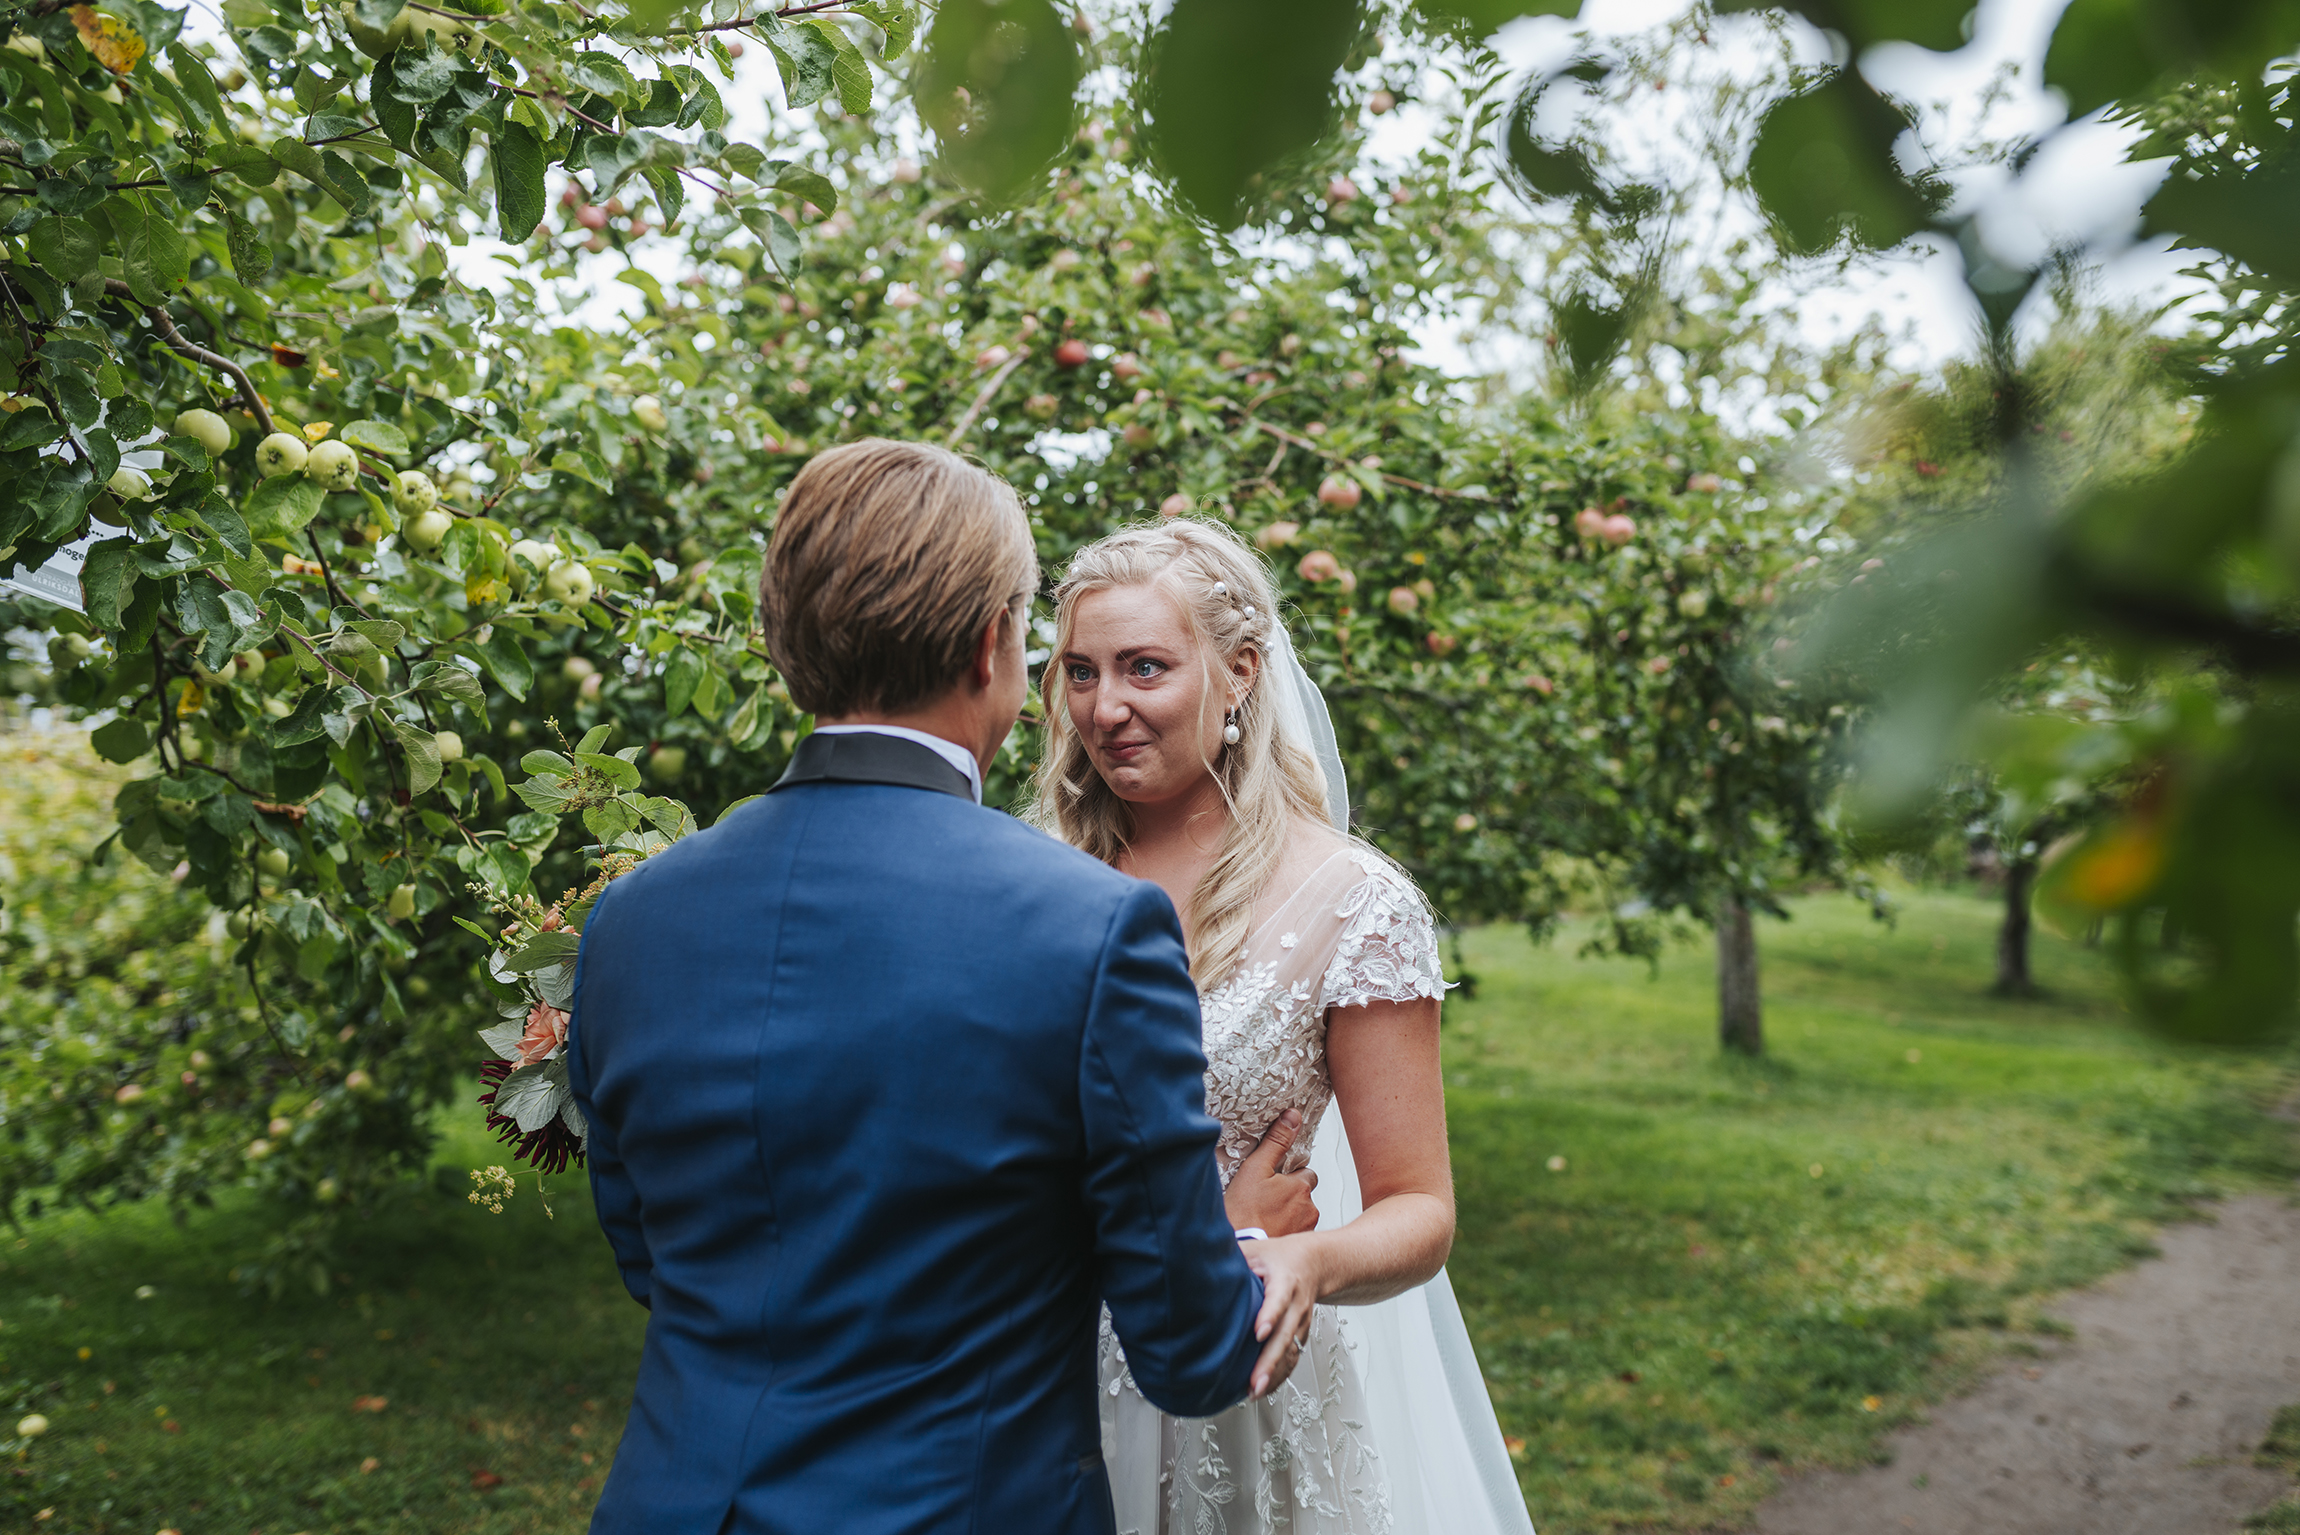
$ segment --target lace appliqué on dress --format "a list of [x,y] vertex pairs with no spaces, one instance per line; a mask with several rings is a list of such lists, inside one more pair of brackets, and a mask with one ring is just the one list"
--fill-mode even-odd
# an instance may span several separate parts
[[[1250,942],[1240,968],[1202,997],[1209,1114],[1223,1127],[1219,1150],[1224,1184],[1274,1119],[1289,1106],[1300,1111],[1308,1127],[1288,1165],[1302,1167],[1333,1092],[1325,1054],[1327,1009],[1442,996],[1445,991],[1434,923],[1416,888],[1392,864],[1355,845],[1332,857]],[[1309,1344],[1292,1378],[1274,1394],[1202,1421],[1165,1418],[1140,1399],[1106,1311],[1098,1344],[1105,1424],[1125,1424],[1106,1454],[1151,1454],[1144,1437],[1148,1420],[1157,1420],[1162,1472],[1155,1526],[1146,1511],[1121,1508],[1121,1532],[1162,1535],[1385,1535],[1392,1527],[1388,1484],[1370,1437],[1354,1327],[1345,1311],[1323,1305],[1314,1309]]]

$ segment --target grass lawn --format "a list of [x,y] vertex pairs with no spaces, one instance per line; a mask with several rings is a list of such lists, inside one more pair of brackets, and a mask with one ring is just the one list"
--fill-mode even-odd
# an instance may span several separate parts
[[[2272,1064],[2199,1057],[2147,1042],[2125,1028],[2092,955],[2041,938],[2038,969],[2055,1000],[2014,1006],[1984,1000],[1992,909],[1959,896],[1913,895],[1896,930],[1878,928],[1843,898],[1813,898],[1763,934],[1773,1057],[1760,1065],[1722,1062],[1713,1048],[1708,955],[1687,950],[1661,967],[1572,959],[1572,938],[1538,951],[1509,931],[1467,937],[1478,995],[1449,1005],[1448,1067],[1463,1224],[1452,1269],[1544,1535],[1629,1526],[1730,1526],[1785,1464],[1852,1461],[2001,1332],[2018,1347],[2026,1296],[2124,1263],[2183,1199],[2292,1172],[2264,1105],[2286,1081]],[[58,1217],[0,1238],[0,1437],[34,1410],[52,1423],[37,1442],[0,1444],[0,1529],[194,1534],[580,1531],[613,1452],[644,1319],[623,1297],[577,1181],[561,1179],[548,1220],[529,1181],[501,1217],[466,1204],[464,1169],[498,1159],[461,1121],[441,1151],[439,1180],[361,1228],[330,1294],[248,1299],[229,1276],[235,1256],[259,1245],[263,1211],[234,1203],[179,1228],[156,1208]]]
[[1471,933],[1464,944],[1478,995],[1449,1005],[1449,1100],[1462,1226],[1452,1270],[1537,1523],[1547,1535],[1618,1528],[1729,1529],[1794,1465],[1861,1463],[1882,1430],[1907,1419],[2001,1344],[2023,1347],[2040,1292],[2086,1281],[2148,1251],[2151,1223],[2181,1217],[2189,1199],[2293,1175],[2291,1136],[2262,1112],[2293,1084],[2278,1063],[2185,1051],[2144,1038],[2126,1025],[2099,957],[2039,933],[2035,965],[2049,1000],[2014,1004],[1987,998],[1997,908],[1965,896],[1908,892],[1896,928],[1882,928],[1845,897],[1812,897],[1761,930],[1770,1054],[1762,1063],[1721,1059],[1714,1044],[1713,964],[1698,948],[1672,953],[1653,979],[1642,964],[1574,960],[1572,935],[1540,951],[1509,931]]

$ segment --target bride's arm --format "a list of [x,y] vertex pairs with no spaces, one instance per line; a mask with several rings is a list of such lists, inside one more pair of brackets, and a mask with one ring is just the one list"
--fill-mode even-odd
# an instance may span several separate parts
[[1327,1062],[1347,1129],[1362,1195],[1363,1215],[1340,1228],[1285,1239],[1312,1245],[1321,1302],[1370,1305],[1422,1284],[1439,1272],[1450,1250],[1456,1226],[1440,1058],[1438,999],[1424,998],[1332,1009],[1329,1015]]

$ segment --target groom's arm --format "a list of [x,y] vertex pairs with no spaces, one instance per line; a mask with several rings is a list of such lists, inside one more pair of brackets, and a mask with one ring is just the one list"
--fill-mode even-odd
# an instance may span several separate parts
[[570,1086],[590,1130],[586,1158],[596,1211],[628,1292],[642,1305],[651,1309],[652,1261],[642,1225],[640,1200],[620,1155],[614,1126],[594,1106],[592,1065],[585,1052],[585,970],[593,958],[593,938],[602,931],[609,892],[603,891],[587,923],[578,956],[566,1053]]
[[1163,892],[1145,884],[1127,895],[1106,934],[1083,1039],[1079,1087],[1087,1145],[1086,1196],[1095,1221],[1102,1289],[1136,1384],[1148,1400],[1175,1416],[1207,1417],[1245,1398],[1258,1349],[1253,1333],[1263,1287],[1248,1267],[1225,1215],[1216,1164],[1217,1127],[1204,1111],[1206,1069],[1197,992],[1190,979],[1179,925]]

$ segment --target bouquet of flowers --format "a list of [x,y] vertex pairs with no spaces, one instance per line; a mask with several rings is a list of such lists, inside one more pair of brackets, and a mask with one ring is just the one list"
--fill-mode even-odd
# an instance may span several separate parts
[[565,1055],[576,960],[584,924],[607,884],[697,828],[691,812],[678,801],[638,794],[637,747],[610,754],[599,753],[611,727],[599,726],[566,753],[545,750],[529,753],[521,764],[529,776],[513,788],[533,811],[547,815],[580,814],[584,827],[599,841],[587,850],[598,870],[589,882],[549,905],[523,891],[507,896],[474,887],[505,920],[499,936],[465,924],[497,945],[489,961],[490,973],[510,994],[497,1025],[479,1033],[491,1054],[480,1069],[488,1091],[478,1099],[498,1140],[511,1144],[513,1158],[553,1174],[584,1161],[589,1129],[574,1101]]

